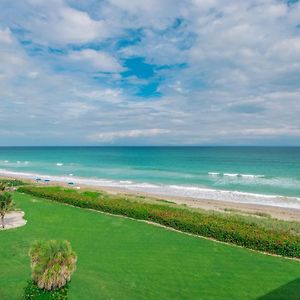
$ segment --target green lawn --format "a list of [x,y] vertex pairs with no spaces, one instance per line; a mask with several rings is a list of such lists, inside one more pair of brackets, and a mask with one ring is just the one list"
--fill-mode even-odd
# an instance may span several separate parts
[[102,299],[237,299],[300,299],[300,262],[260,254],[255,252],[186,235],[136,221],[63,205],[51,201],[38,199],[26,195],[14,194],[18,207],[25,211],[28,224],[22,228],[0,232],[0,300],[22,299],[22,290],[30,276],[29,258],[27,255],[30,243],[36,239],[68,239],[78,255],[78,266],[72,281],[69,295],[71,299],[89,300]]

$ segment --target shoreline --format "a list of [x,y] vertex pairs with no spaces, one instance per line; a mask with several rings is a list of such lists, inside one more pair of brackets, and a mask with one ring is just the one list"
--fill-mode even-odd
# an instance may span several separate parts
[[189,198],[201,200],[203,199],[215,201],[220,201],[246,204],[263,205],[275,207],[286,208],[300,209],[300,197],[274,194],[261,194],[253,192],[240,191],[236,190],[216,189],[211,187],[203,186],[180,184],[151,183],[145,182],[136,182],[129,180],[123,180],[103,178],[87,177],[78,177],[71,174],[60,174],[54,175],[44,174],[40,174],[36,172],[29,172],[11,171],[3,169],[0,169],[0,176],[24,179],[35,180],[39,177],[41,182],[45,181],[50,182],[62,182],[67,183],[71,182],[75,185],[86,185],[104,188],[115,188],[124,190],[135,193],[140,192],[166,197],[170,196],[173,197]]
[[[234,213],[251,216],[258,216],[262,214],[268,215],[273,218],[286,221],[300,221],[300,209],[286,208],[260,204],[253,204],[233,202],[218,200],[196,199],[189,197],[169,196],[136,191],[129,191],[125,189],[119,188],[101,187],[85,185],[82,185],[83,188],[90,190],[94,190],[103,191],[114,194],[134,195],[147,197],[156,199],[157,200],[165,200],[170,201],[178,205],[185,205],[191,208],[201,209],[209,211],[214,211],[224,213],[232,212]],[[55,185],[70,187],[60,182],[55,182]]]
[[[269,216],[272,218],[287,221],[300,221],[300,209],[275,206],[260,204],[233,202],[221,200],[200,199],[186,196],[187,197],[152,193],[145,191],[136,191],[120,187],[102,186],[87,184],[79,184],[80,188],[84,190],[104,191],[111,194],[116,194],[142,196],[156,200],[165,200],[173,202],[174,204],[181,205],[196,209],[201,209],[209,211],[214,211],[224,213],[235,213],[243,215],[254,216],[258,217],[264,215]],[[56,180],[52,180],[49,182],[40,185],[59,186],[71,188],[75,188],[78,186],[71,187],[67,182]],[[4,176],[0,173],[0,178],[11,179],[20,179],[25,182],[37,184],[35,180],[30,178],[25,178],[21,176]]]
[[[152,198],[159,200],[165,200],[173,202],[179,205],[185,205],[192,208],[214,211],[223,213],[234,212],[236,213],[254,216],[259,216],[260,214],[264,214],[269,215],[273,218],[288,221],[300,221],[300,209],[284,208],[273,206],[258,204],[250,204],[218,200],[196,199],[190,197],[168,196],[143,192],[136,191],[136,192],[120,188],[95,187],[95,186],[82,185],[85,189],[104,191],[115,194],[122,194],[142,196]],[[66,187],[66,184],[56,183],[62,186]]]

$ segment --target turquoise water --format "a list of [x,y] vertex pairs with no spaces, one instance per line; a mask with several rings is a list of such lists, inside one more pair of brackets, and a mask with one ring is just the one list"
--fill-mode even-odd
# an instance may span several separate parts
[[20,173],[33,174],[32,176],[59,176],[67,180],[71,178],[92,179],[100,185],[109,185],[125,187],[131,189],[151,191],[151,188],[163,194],[174,194],[186,196],[198,194],[203,197],[203,191],[210,189],[216,191],[233,191],[266,195],[277,195],[289,197],[300,197],[300,148],[268,147],[5,147],[0,149],[0,168],[2,173],[8,170]]

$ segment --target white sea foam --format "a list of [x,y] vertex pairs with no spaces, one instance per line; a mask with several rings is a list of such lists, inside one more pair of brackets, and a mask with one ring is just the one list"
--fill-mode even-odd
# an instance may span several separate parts
[[228,183],[228,182],[241,185],[245,184],[248,185],[266,187],[273,187],[278,188],[278,187],[286,189],[295,189],[293,190],[299,189],[300,184],[300,180],[295,178],[281,177],[267,177],[266,175],[242,174],[232,174],[232,176],[219,176],[215,177],[217,183],[223,185],[229,184]]
[[22,178],[32,179],[41,178],[42,180],[46,179],[59,182],[67,183],[71,181],[78,185],[82,184],[86,185],[102,187],[118,187],[128,189],[126,190],[145,192],[164,196],[192,197],[191,198],[201,201],[201,199],[212,200],[219,200],[231,202],[242,203],[256,204],[300,209],[300,198],[294,197],[285,197],[277,195],[269,195],[241,192],[237,191],[217,190],[195,186],[173,185],[164,185],[145,183],[140,183],[128,181],[117,181],[94,178],[85,178],[66,176],[54,176],[23,172],[17,172],[0,169],[0,175]]
[[17,160],[19,161],[12,162],[8,160],[2,160],[1,162],[0,160],[0,164],[4,164],[8,167],[18,167],[22,165],[27,165],[31,162],[27,161],[23,161]]
[[241,174],[241,177],[248,178],[256,178],[257,176],[250,174]]
[[251,179],[254,178],[264,178],[265,176],[266,175],[249,174],[232,173],[227,173],[213,172],[209,172],[208,175],[212,176],[216,176],[220,177],[218,176],[231,177],[239,177]]
[[122,184],[131,184],[134,182],[130,181],[124,180],[119,182]]
[[224,173],[224,176],[233,177],[237,177],[240,175],[236,173]]
[[156,189],[160,186],[158,185],[147,183],[134,183],[128,186],[132,188],[145,189]]
[[260,175],[246,174],[240,174],[241,177],[248,178],[264,178],[265,176],[264,175]]
[[56,163],[56,166],[63,166],[63,163]]

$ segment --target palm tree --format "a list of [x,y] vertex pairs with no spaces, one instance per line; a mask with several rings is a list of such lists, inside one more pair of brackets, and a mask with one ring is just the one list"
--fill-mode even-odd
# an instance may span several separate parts
[[12,210],[13,210],[14,204],[12,199],[12,195],[5,191],[6,187],[6,185],[2,183],[0,185],[0,214],[1,218],[2,228],[5,228],[4,218],[6,214],[7,213]]
[[34,282],[36,282],[39,288],[49,290],[53,290],[65,286],[70,280],[72,275],[76,268],[77,254],[73,251],[72,251],[70,243],[67,241],[61,241],[51,240],[49,241],[36,241],[32,246],[29,252],[31,258],[32,278]]

